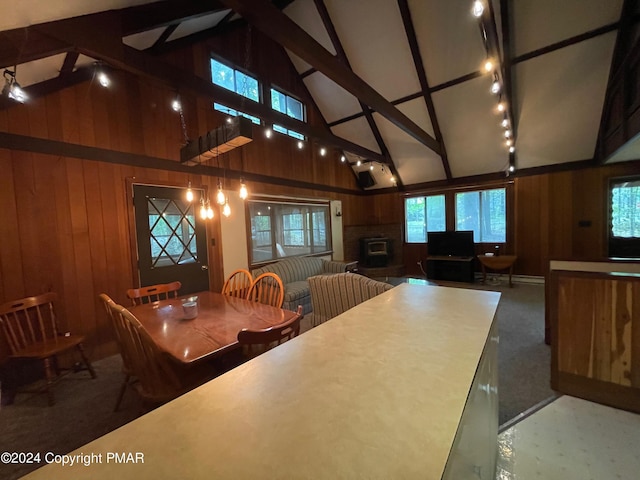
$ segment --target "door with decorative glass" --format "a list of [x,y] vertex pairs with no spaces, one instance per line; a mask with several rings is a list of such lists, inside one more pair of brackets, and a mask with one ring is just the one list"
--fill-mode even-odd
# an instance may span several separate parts
[[133,185],[139,275],[140,287],[179,280],[182,284],[180,295],[209,289],[209,277],[205,221],[197,214],[197,202],[188,202],[185,197],[185,189],[144,185]]

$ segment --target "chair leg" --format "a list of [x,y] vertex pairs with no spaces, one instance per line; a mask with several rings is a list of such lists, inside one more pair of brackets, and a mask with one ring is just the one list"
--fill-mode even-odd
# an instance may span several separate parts
[[46,388],[48,399],[49,406],[53,406],[55,403],[52,387],[54,383],[54,374],[52,365],[51,358],[46,358],[42,361],[44,362],[44,366],[46,378]]
[[95,379],[96,378],[96,374],[91,364],[87,358],[84,352],[84,350],[82,344],[78,344],[77,347],[80,353],[83,362],[89,371],[91,375],[91,377]]
[[124,381],[120,389],[116,404],[113,412],[117,412],[120,406],[123,399],[123,397],[127,388],[129,384],[130,379],[130,375],[126,374]]

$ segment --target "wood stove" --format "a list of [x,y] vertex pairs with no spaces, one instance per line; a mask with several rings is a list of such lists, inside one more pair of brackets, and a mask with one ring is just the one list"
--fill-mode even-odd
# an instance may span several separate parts
[[386,267],[389,260],[392,254],[392,240],[386,237],[369,237],[360,239],[360,261],[364,267]]

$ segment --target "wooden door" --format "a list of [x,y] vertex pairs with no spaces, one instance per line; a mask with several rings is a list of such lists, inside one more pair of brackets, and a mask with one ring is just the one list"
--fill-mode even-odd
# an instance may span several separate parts
[[182,284],[181,295],[209,289],[209,280],[207,246],[205,222],[196,213],[197,202],[188,202],[185,197],[185,189],[144,185],[133,185],[139,277],[140,287],[179,280]]

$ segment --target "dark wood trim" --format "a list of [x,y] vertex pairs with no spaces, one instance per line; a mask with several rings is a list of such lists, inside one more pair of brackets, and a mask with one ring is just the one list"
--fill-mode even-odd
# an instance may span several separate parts
[[159,49],[164,45],[166,41],[171,35],[178,27],[181,23],[175,23],[166,27],[162,33],[154,43],[148,50],[152,53],[158,49]]
[[312,67],[301,73],[299,75],[300,80],[301,79],[303,79],[312,74],[318,71],[314,68]]
[[[619,21],[619,27],[609,72],[599,127],[596,145],[594,151],[594,157],[600,163],[604,163],[607,156],[605,153],[605,147],[607,131],[610,127],[607,123],[612,102],[618,88],[622,89],[623,108],[622,117],[622,124],[623,130],[626,130],[626,114],[625,116],[628,83],[625,78],[625,61],[632,50],[630,45],[633,22],[633,14],[636,10],[638,5],[638,0],[624,0]],[[624,131],[623,136],[624,140],[628,139],[628,132]]]
[[226,169],[205,165],[200,165],[192,167],[184,166],[177,161],[161,158],[116,151],[106,149],[8,133],[0,131],[0,148],[50,155],[57,157],[67,157],[162,170],[181,172],[195,175],[218,176],[224,176],[229,179],[238,179],[243,178],[248,181],[284,186],[352,195],[362,195],[361,191],[307,182],[303,182],[265,175]]
[[77,60],[79,56],[78,52],[73,51],[67,53],[59,74],[59,76],[64,76],[69,74],[73,72]]
[[606,405],[619,409],[623,409],[631,412],[640,413],[640,388],[627,387],[594,379],[589,379],[576,375],[564,372],[558,372],[557,375],[552,375],[552,388],[563,393]]
[[250,23],[281,45],[289,50],[314,67],[374,110],[382,115],[399,128],[435,152],[440,154],[438,142],[394,106],[368,84],[361,79],[294,22],[281,12],[273,5],[262,0],[222,0],[222,3],[232,8],[241,15]]
[[486,75],[486,73],[479,70],[442,83],[431,87],[430,89],[430,93],[434,93],[441,90],[455,86],[480,77]]
[[123,36],[126,36],[161,27],[166,27],[170,25],[206,15],[227,9],[219,1],[213,0],[205,2],[197,0],[182,0],[179,2],[168,0],[163,1],[124,8],[116,11],[121,15],[122,21],[122,30]]
[[616,30],[619,26],[619,22],[615,22],[566,39],[526,53],[513,58],[512,64],[517,64],[555,51],[599,36]]
[[[512,54],[511,27],[512,23],[511,12],[509,6],[509,0],[500,0],[501,23],[502,27],[501,31],[502,35],[502,50],[503,56],[502,61],[504,90],[507,101],[507,108],[508,118],[510,123],[509,127],[512,132],[512,138],[517,141],[518,126],[516,120],[514,106],[517,103],[514,83],[512,79]],[[517,169],[516,159],[517,151],[509,154],[509,165]],[[496,29],[494,11],[491,1],[489,7],[492,26]]]
[[423,94],[423,96],[434,132],[434,136],[440,145],[440,154],[443,167],[447,180],[451,180],[452,174],[442,133],[439,124],[431,95],[424,65],[418,43],[408,3],[408,0],[398,0],[398,4],[400,11],[405,31],[412,55],[416,71]]

